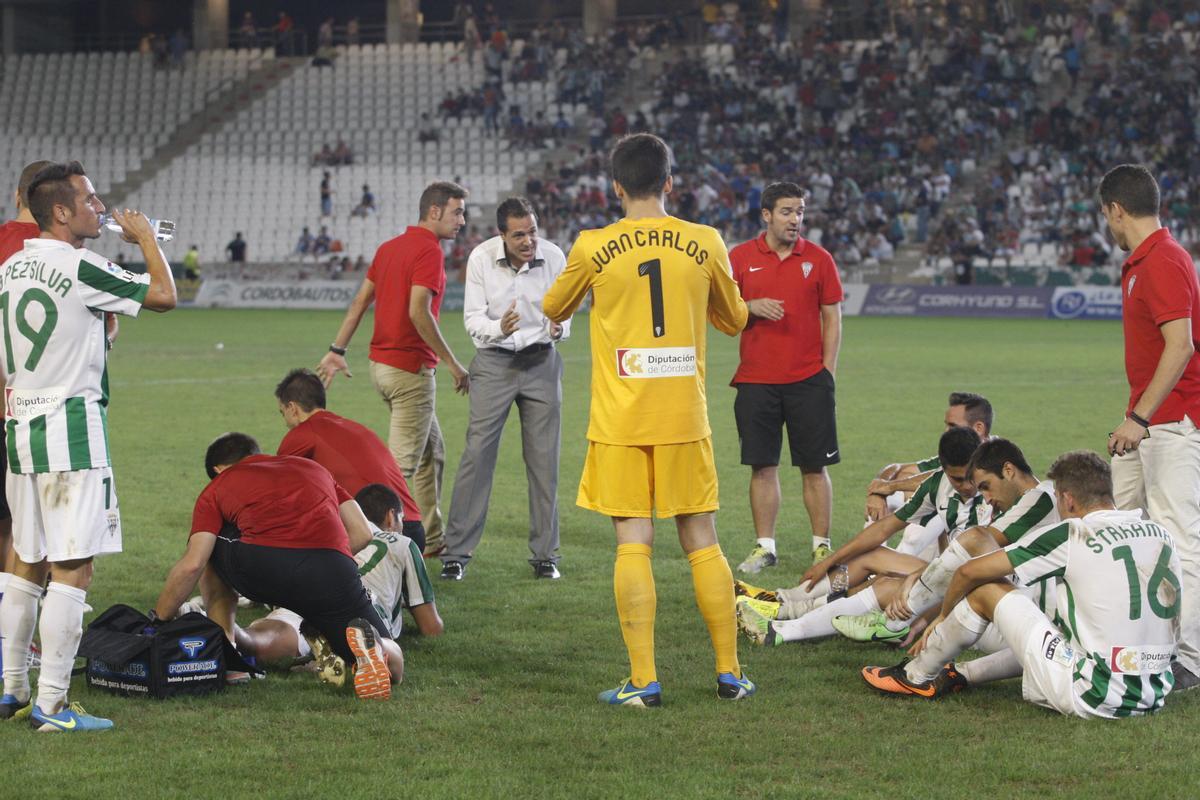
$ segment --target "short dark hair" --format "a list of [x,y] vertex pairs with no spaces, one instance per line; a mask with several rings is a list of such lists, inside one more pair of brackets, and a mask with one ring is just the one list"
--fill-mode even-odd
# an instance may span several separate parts
[[465,199],[468,195],[467,190],[456,183],[447,181],[440,181],[429,184],[423,191],[419,199],[419,220],[425,220],[428,216],[430,209],[435,206],[442,207],[446,206],[451,199]]
[[610,155],[612,180],[620,184],[629,199],[642,199],[660,196],[670,175],[671,161],[670,150],[662,139],[650,133],[637,133],[623,136],[613,148]]
[[51,166],[53,162],[45,160],[40,160],[28,164],[22,171],[19,178],[17,189],[18,198],[21,205],[27,208],[29,207],[29,188],[37,174],[46,167]]
[[1107,206],[1113,203],[1119,204],[1130,216],[1137,217],[1158,216],[1160,208],[1160,192],[1157,182],[1148,168],[1139,164],[1122,164],[1108,171],[1101,180],[1098,191],[1102,206]]
[[72,176],[85,176],[84,169],[78,160],[66,163],[52,163],[37,172],[27,188],[28,207],[42,231],[49,230],[53,223],[53,210],[56,204],[74,208],[76,191],[70,180]]
[[536,219],[536,214],[530,202],[524,197],[517,196],[508,198],[499,204],[496,210],[497,229],[502,233],[507,232],[507,221],[511,218],[522,218],[533,215]]
[[1058,491],[1071,493],[1079,503],[1085,506],[1113,502],[1113,489],[1111,471],[1109,463],[1092,451],[1078,450],[1062,454],[1054,461],[1046,476],[1054,482]]
[[1008,439],[996,437],[979,444],[974,453],[968,466],[968,473],[980,470],[999,476],[1002,472],[1005,463],[1010,463],[1024,474],[1032,475],[1032,470],[1019,447]]
[[792,197],[804,199],[805,195],[803,190],[797,183],[788,181],[771,182],[763,191],[761,198],[761,209],[769,211],[773,211],[779,200]]
[[388,510],[396,513],[398,519],[402,519],[402,503],[396,492],[388,486],[378,483],[365,485],[355,496],[355,500],[358,504],[369,521],[378,527],[383,529]]
[[954,427],[945,431],[940,437],[938,449],[938,456],[942,467],[964,467],[970,463],[975,450],[980,444],[978,436],[968,427]]
[[232,465],[251,455],[262,453],[256,439],[247,434],[236,432],[229,432],[218,437],[208,446],[205,457],[205,469],[209,479],[217,477],[216,467]]
[[306,412],[326,408],[326,394],[324,386],[320,378],[311,370],[304,368],[298,368],[291,371],[280,381],[275,390],[275,395],[278,401],[283,404],[294,402]]
[[990,433],[994,420],[994,412],[991,403],[982,395],[969,392],[952,392],[949,396],[948,405],[952,407],[961,405],[965,407],[965,415],[969,424],[973,425],[978,422],[983,422],[986,433]]

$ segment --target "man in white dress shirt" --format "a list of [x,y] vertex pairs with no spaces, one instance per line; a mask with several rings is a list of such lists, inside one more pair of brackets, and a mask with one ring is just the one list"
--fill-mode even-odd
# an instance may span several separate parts
[[562,361],[554,346],[569,334],[570,320],[557,325],[542,314],[542,297],[565,267],[565,258],[559,247],[538,238],[537,217],[526,199],[514,196],[497,207],[498,235],[477,246],[468,257],[464,302],[464,324],[478,350],[468,370],[473,386],[465,448],[456,476],[445,537],[441,578],[460,581],[483,533],[502,431],[512,405],[516,404],[521,420],[523,451],[529,490],[531,564],[536,578],[559,579],[557,488],[561,431]]

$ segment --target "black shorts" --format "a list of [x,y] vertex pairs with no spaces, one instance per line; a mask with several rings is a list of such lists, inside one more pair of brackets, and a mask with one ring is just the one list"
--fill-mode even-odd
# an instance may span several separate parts
[[281,548],[250,544],[218,537],[209,564],[226,583],[241,595],[254,601],[291,610],[324,635],[338,654],[350,664],[355,659],[346,641],[345,629],[353,619],[362,618],[371,623],[382,638],[390,638],[388,627],[379,616],[362,584],[354,559],[336,550]]
[[426,536],[424,527],[421,520],[405,520],[402,524],[402,534],[413,541],[417,546],[420,551],[424,552]]
[[735,415],[740,442],[742,464],[753,466],[774,466],[780,463],[783,428],[786,424],[792,464],[806,470],[815,470],[840,462],[839,446],[837,442],[834,379],[827,370],[823,370],[803,381],[787,384],[766,384],[738,383],[735,404]]

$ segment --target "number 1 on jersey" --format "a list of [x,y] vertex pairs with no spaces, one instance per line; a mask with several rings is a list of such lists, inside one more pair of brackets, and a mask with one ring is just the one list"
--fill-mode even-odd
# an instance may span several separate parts
[[638,266],[638,276],[643,277],[649,277],[649,284],[653,337],[658,338],[665,334],[665,328],[661,266],[660,259],[654,259],[643,263]]

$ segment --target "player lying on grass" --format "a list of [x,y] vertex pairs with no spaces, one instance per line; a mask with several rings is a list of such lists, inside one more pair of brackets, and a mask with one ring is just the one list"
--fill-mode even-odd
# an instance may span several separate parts
[[[762,605],[752,597],[740,596],[737,605],[739,625],[758,644],[778,644],[835,634],[831,621],[837,616],[851,616],[878,609],[889,602],[902,585],[902,577],[920,572],[926,563],[913,556],[901,554],[886,547],[885,542],[912,520],[935,515],[941,518],[952,535],[990,519],[990,510],[967,476],[967,466],[979,442],[974,430],[954,427],[941,435],[938,447],[940,469],[927,479],[903,508],[868,526],[825,560],[807,569],[798,587],[777,592],[778,605]],[[743,593],[750,591],[745,584],[739,584]],[[903,638],[903,633],[888,638]]]
[[[1179,561],[1171,534],[1160,524],[1143,518],[1140,510],[1120,511],[1115,508],[1109,464],[1092,452],[1076,451],[1061,455],[1050,469],[1062,521],[1040,527],[1014,544],[968,561],[955,571],[938,616],[915,647],[916,657],[889,668],[867,667],[862,672],[867,682],[882,691],[933,698],[961,689],[968,683],[949,661],[974,643],[993,621],[1023,669],[1022,692],[1026,700],[1072,716],[1114,718],[1138,715],[1159,709],[1174,685],[1171,663],[1176,653],[1175,625],[1180,605]],[[1053,620],[1009,580],[1028,587],[1052,580],[1061,581]]]
[[[970,480],[992,508],[991,521],[966,531],[956,538],[919,573],[910,573],[883,612],[875,610],[857,616],[833,620],[834,628],[855,641],[876,641],[905,638],[916,617],[940,605],[955,569],[971,558],[1014,543],[1034,529],[1059,520],[1052,481],[1038,481],[1018,446],[1007,439],[995,438],[980,445],[972,456],[967,473]],[[1044,610],[1046,601],[1043,593],[1039,598]]]
[[[868,486],[865,513],[868,524],[881,520],[889,513],[899,510],[940,465],[938,457],[934,457],[907,463],[894,463],[883,467]],[[992,406],[986,398],[978,394],[967,392],[951,392],[944,418],[946,431],[954,427],[966,427],[975,431],[981,441],[985,441],[990,434],[993,420]],[[928,561],[937,551],[938,537],[946,531],[939,518],[935,516],[926,521],[912,520],[904,529],[901,540],[895,548],[897,552],[920,557]]]
[[[443,630],[443,623],[436,607],[432,588],[420,550],[411,539],[398,532],[401,526],[402,502],[396,492],[381,484],[370,484],[359,491],[355,498],[371,526],[372,540],[354,556],[362,582],[370,595],[376,610],[388,626],[385,634],[398,639],[403,629],[403,609],[410,611],[420,634],[427,636],[439,636]],[[278,608],[244,628],[235,627],[235,643],[241,653],[254,656],[259,662],[290,667],[295,661],[313,655],[322,680],[340,685],[346,673],[344,664],[319,632],[305,629],[308,637],[302,634],[302,616],[288,609]]]
[[197,499],[186,551],[170,572],[152,615],[165,621],[175,617],[182,603],[199,582],[208,615],[233,639],[238,594],[257,602],[292,609],[328,639],[332,649],[348,663],[355,662],[355,693],[363,699],[388,699],[392,683],[403,679],[403,656],[365,590],[352,555],[373,541],[367,521],[357,504],[321,465],[302,457],[262,455],[257,442],[245,433],[227,433],[217,438],[206,451],[205,468],[211,480]]

